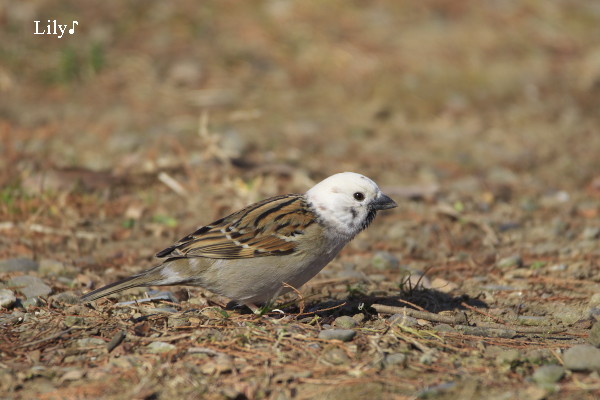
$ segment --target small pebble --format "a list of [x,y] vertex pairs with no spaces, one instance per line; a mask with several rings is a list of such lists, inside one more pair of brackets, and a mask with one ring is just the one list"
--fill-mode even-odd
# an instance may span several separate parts
[[568,267],[567,264],[562,263],[560,264],[556,264],[552,265],[548,268],[550,272],[551,271],[557,272],[562,271],[566,271]]
[[75,341],[75,346],[78,347],[100,346],[105,346],[105,342],[103,339],[90,337],[91,338],[85,338],[79,339]]
[[24,301],[21,301],[20,305],[26,309],[27,309],[31,307],[38,307],[42,305],[43,304],[41,300],[37,297],[31,297],[33,298],[29,298]]
[[591,371],[600,370],[600,349],[590,345],[584,344],[580,345],[577,345],[570,348],[565,352],[563,358],[565,367],[570,370],[577,371]]
[[10,259],[0,260],[0,272],[24,272],[35,271],[39,268],[39,264],[35,260],[27,258],[12,258]]
[[13,291],[12,291],[8,289],[0,289],[0,307],[6,308],[8,309],[13,307],[16,302],[16,297]]
[[77,381],[84,377],[86,371],[82,369],[78,369],[76,368],[74,369],[70,369],[65,373],[61,376],[60,381],[64,382],[65,381]]
[[591,327],[588,338],[588,342],[592,345],[596,347],[600,347],[600,322],[597,322]]
[[565,374],[565,368],[559,365],[545,365],[540,367],[536,370],[532,376],[532,380],[539,384],[545,384],[558,382]]
[[29,299],[35,297],[43,296],[47,296],[52,293],[52,288],[45,283],[39,278],[33,276],[25,275],[23,276],[17,276],[13,278],[9,281],[9,285],[19,287],[17,290],[27,297]]
[[365,317],[364,313],[358,313],[352,316],[352,317],[358,324],[362,323],[365,319]]
[[[230,372],[234,370],[234,366],[233,361],[230,356],[223,355],[219,355],[214,359],[208,362],[203,364],[200,369],[202,373],[210,375],[219,374]],[[162,351],[169,351],[175,348],[175,346],[171,344],[163,343],[164,344],[172,347],[171,349]]]
[[515,266],[519,268],[523,267],[523,261],[520,255],[513,255],[511,256],[505,257],[501,259],[496,262],[496,266],[499,268],[508,268],[513,267]]
[[351,329],[357,326],[357,321],[352,318],[353,317],[346,316],[342,316],[335,319],[334,324],[336,326],[343,329]]
[[397,313],[399,314],[395,314],[388,318],[388,322],[392,324],[404,326],[409,327],[418,325],[417,319],[413,317],[407,316],[408,315]]
[[596,307],[600,308],[600,293],[596,293],[590,297],[589,304],[588,302],[589,307]]
[[346,342],[352,340],[356,334],[356,331],[349,329],[329,329],[327,330],[322,330],[319,334],[317,338],[327,340],[340,340]]
[[79,297],[72,292],[62,292],[56,294],[49,297],[49,301],[50,300],[57,302],[73,305],[79,304]]
[[349,364],[350,360],[345,351],[338,347],[334,347],[324,350],[322,356],[322,360],[326,363],[334,365],[340,365]]
[[571,325],[580,320],[584,318],[584,312],[577,308],[570,305],[564,304],[562,307],[556,310],[553,315],[555,319],[559,320],[561,322],[565,325]]
[[592,240],[600,238],[600,227],[586,227],[582,233],[582,238],[586,240]]
[[177,347],[174,345],[169,343],[157,341],[158,342],[153,342],[148,345],[147,348],[150,353],[162,353],[171,351],[175,349]]
[[407,361],[407,357],[405,354],[401,353],[393,353],[386,356],[384,362],[386,366],[394,366],[398,365],[403,366],[405,365]]
[[86,320],[82,317],[76,316],[66,316],[63,322],[66,327],[69,328],[74,326],[83,325],[85,321]]
[[429,350],[422,354],[419,358],[419,363],[425,364],[426,365],[430,365],[434,363],[436,358],[436,352],[431,350]]
[[445,293],[449,293],[458,288],[457,284],[438,277],[438,278],[433,279],[432,283],[431,281],[432,288],[440,292]]

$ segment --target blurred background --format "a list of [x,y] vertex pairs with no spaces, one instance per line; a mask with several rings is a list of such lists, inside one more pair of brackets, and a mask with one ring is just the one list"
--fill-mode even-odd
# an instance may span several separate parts
[[[8,340],[0,341],[0,392],[20,398],[199,398],[283,398],[405,399],[455,391],[442,398],[598,399],[599,375],[560,371],[549,386],[536,387],[531,377],[539,365],[562,363],[562,349],[594,337],[598,345],[600,299],[600,2],[587,0],[376,0],[116,1],[0,0],[0,308],[0,323]],[[355,171],[373,178],[400,206],[380,214],[370,228],[351,242],[329,266],[302,288],[308,310],[321,313],[299,320],[298,308],[282,306],[291,319],[261,318],[222,308],[228,300],[195,288],[164,288],[175,302],[117,308],[110,300],[85,306],[77,304],[81,293],[156,264],[153,255],[187,233],[252,202],[281,193],[303,192],[320,180],[339,171]],[[483,320],[524,326],[533,334],[448,332],[421,319],[401,331],[397,317],[369,307],[375,301],[397,306],[411,304],[431,312],[468,313],[469,322]],[[345,344],[322,341],[319,331],[337,324],[340,315],[357,328],[356,338]],[[587,347],[576,366],[563,357],[569,370],[598,370],[598,355]],[[34,33],[39,29],[66,24],[64,36]],[[165,345],[166,353],[153,354],[149,344]]]
[[[370,176],[397,198],[441,199],[459,208],[486,211],[500,202],[526,207],[540,195],[567,201],[576,193],[600,191],[600,143],[598,106],[600,99],[600,3],[587,1],[462,1],[436,0],[417,2],[373,1],[205,1],[150,2],[0,1],[0,138],[1,219],[6,233],[0,255],[33,254],[45,243],[19,222],[53,228],[97,230],[103,240],[129,238],[141,221],[157,237],[165,227],[181,233],[255,200],[285,192],[303,192],[319,179],[348,169]],[[42,29],[56,21],[70,29],[76,19],[75,33],[62,36],[34,34],[36,19]],[[63,237],[57,242],[83,253],[87,252]]]

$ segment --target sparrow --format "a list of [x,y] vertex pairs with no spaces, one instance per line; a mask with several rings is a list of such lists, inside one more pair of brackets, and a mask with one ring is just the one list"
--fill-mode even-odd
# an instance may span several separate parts
[[260,309],[257,305],[269,302],[294,288],[298,288],[308,281],[320,271],[360,232],[368,227],[375,218],[377,211],[397,207],[396,203],[381,191],[374,181],[358,173],[342,172],[331,176],[318,183],[304,194],[291,194],[276,196],[263,200],[198,229],[167,248],[157,253],[155,257],[164,259],[160,264],[152,268],[90,292],[81,297],[81,302],[89,302],[105,296],[131,288],[143,286],[182,285],[200,286],[248,307],[255,313]]

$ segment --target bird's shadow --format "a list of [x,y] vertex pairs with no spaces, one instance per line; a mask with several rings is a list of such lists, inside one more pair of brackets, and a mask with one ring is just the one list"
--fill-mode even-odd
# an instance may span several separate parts
[[[371,306],[375,304],[396,307],[400,308],[405,307],[415,309],[421,309],[433,313],[445,311],[467,310],[467,306],[486,309],[488,305],[480,299],[462,295],[454,296],[434,289],[424,288],[418,288],[400,292],[396,295],[383,296],[364,294],[357,295],[353,294],[344,299],[319,301],[314,303],[307,302],[302,309],[297,301],[290,305],[282,305],[278,307],[285,313],[275,312],[267,312],[266,314],[273,317],[295,314],[311,316],[317,315],[323,318],[362,313],[376,315],[377,311]],[[235,309],[242,314],[253,313],[245,307],[236,306],[235,303],[229,303],[226,309]]]

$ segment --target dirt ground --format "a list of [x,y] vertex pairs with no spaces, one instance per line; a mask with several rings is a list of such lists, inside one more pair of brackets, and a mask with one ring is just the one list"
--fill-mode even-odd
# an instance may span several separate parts
[[[0,263],[0,336],[0,398],[5,399],[475,399],[600,399],[600,358],[592,345],[600,347],[600,245],[600,4],[589,0],[467,1],[214,1],[142,2],[0,1]],[[227,307],[228,300],[194,287],[165,287],[166,299],[117,306],[117,302],[146,298],[146,289],[136,289],[86,305],[76,302],[80,294],[156,264],[153,255],[189,232],[247,204],[280,193],[303,192],[324,177],[340,171],[357,171],[374,179],[400,206],[382,214],[298,294],[282,296],[277,310],[258,317],[244,309]],[[36,33],[36,19],[41,32],[54,22],[68,26],[63,36]],[[330,329],[335,335],[353,332],[340,340],[327,338]]]

